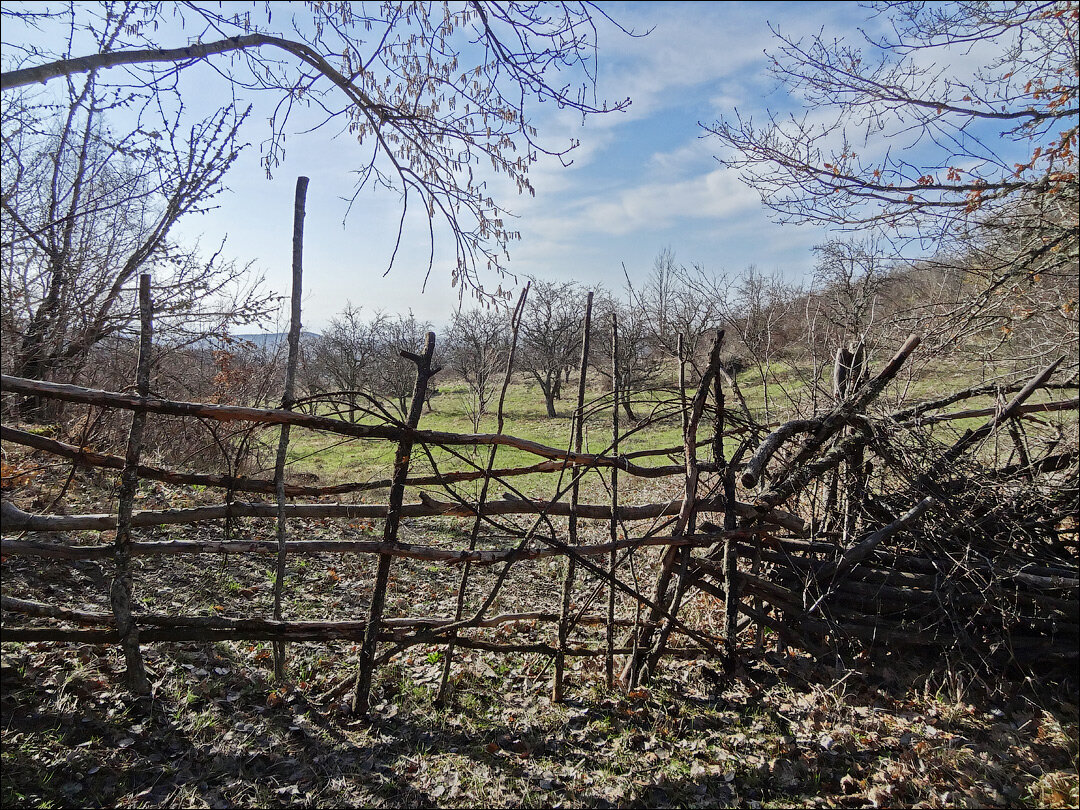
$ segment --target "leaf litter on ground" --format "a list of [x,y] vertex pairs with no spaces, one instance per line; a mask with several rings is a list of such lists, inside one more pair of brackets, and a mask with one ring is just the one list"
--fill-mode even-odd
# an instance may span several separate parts
[[[373,717],[360,722],[328,691],[355,673],[358,645],[342,642],[288,644],[289,681],[275,685],[269,643],[238,642],[150,644],[143,648],[154,697],[134,701],[122,687],[123,657],[117,649],[73,644],[2,643],[2,803],[5,807],[251,807],[274,806],[759,807],[1075,807],[1078,803],[1076,678],[1041,684],[987,680],[956,665],[886,656],[834,668],[800,655],[754,652],[750,635],[742,646],[742,669],[729,679],[716,662],[668,660],[650,687],[625,694],[604,688],[601,661],[570,660],[566,703],[552,704],[550,663],[534,655],[500,655],[457,649],[447,706],[434,706],[445,648],[415,646],[378,671],[373,690]],[[270,615],[270,557],[231,555],[208,565],[209,557],[137,558],[136,593],[143,609],[178,614]],[[289,560],[287,615],[293,618],[363,618],[373,562],[360,556],[326,554]],[[4,594],[108,611],[109,566],[8,557],[3,561]],[[431,612],[457,590],[458,569],[417,564],[396,566],[390,604]],[[534,609],[557,596],[558,566],[517,568],[501,610]],[[289,525],[311,540],[341,536],[332,523],[295,521]],[[236,531],[255,537],[267,527],[240,521]],[[202,528],[149,532],[195,539]],[[521,628],[532,640],[544,640],[546,630]]]

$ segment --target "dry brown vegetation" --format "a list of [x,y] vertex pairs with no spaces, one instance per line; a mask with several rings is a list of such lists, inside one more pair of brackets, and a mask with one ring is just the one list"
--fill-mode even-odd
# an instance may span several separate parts
[[[376,673],[370,720],[355,719],[345,698],[327,695],[354,672],[357,646],[347,641],[290,644],[290,679],[274,683],[270,645],[264,642],[154,643],[143,648],[153,696],[133,701],[119,684],[124,661],[117,648],[43,643],[3,645],[3,802],[5,806],[548,806],[791,806],[1063,807],[1077,804],[1077,717],[1075,682],[1057,675],[1023,681],[979,675],[960,660],[883,652],[837,665],[797,653],[754,652],[753,628],[746,629],[736,678],[727,677],[714,662],[671,660],[646,689],[608,691],[594,659],[571,659],[566,703],[550,701],[550,656],[496,655],[459,649],[447,705],[433,706],[441,672],[440,646],[416,646]],[[272,556],[232,555],[207,566],[201,556],[137,558],[136,575],[145,609],[175,613],[265,615],[270,607]],[[363,615],[372,588],[371,556],[324,554],[290,561],[287,612],[296,618]],[[69,565],[12,557],[4,561],[4,595],[39,597],[89,610],[104,610],[108,567],[92,561]],[[423,609],[453,595],[458,578],[449,570],[418,563],[402,567],[387,598],[394,609]],[[499,611],[544,608],[557,611],[559,570],[547,560],[520,567]],[[142,505],[188,499],[191,493],[150,485],[139,494]],[[338,528],[323,521],[296,521],[295,531],[306,538],[341,537]],[[684,606],[684,614],[705,618],[719,609],[703,594]],[[152,538],[200,538],[205,528],[154,528]],[[550,630],[523,622],[513,628],[525,639],[550,642]],[[262,521],[243,521],[244,536],[272,538],[272,527]],[[443,519],[444,543],[452,545],[460,519]],[[492,628],[476,635],[496,642],[506,629]],[[360,524],[348,532],[362,537],[374,528]],[[68,505],[81,510],[89,488]],[[47,473],[33,484],[47,493]]]

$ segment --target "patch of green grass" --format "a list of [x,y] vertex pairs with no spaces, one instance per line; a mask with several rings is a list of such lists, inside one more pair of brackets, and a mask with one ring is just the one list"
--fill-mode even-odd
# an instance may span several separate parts
[[[315,474],[320,484],[389,481],[396,444],[386,441],[349,439],[299,428],[293,431],[289,451],[289,472]],[[778,359],[763,370],[749,369],[738,376],[739,385],[751,411],[757,419],[774,423],[794,416],[798,409],[804,416],[816,401],[818,411],[831,406],[831,366],[825,363],[817,372],[809,366]],[[637,458],[634,462],[647,467],[681,462],[682,430],[674,389],[637,394],[634,409],[639,419],[664,416],[644,426],[630,422],[620,411],[621,454],[670,447],[673,454]],[[557,401],[557,417],[547,418],[542,397],[536,385],[521,377],[507,389],[505,433],[544,445],[567,450],[570,446],[573,380],[567,388],[566,398]],[[905,403],[930,399],[981,383],[985,367],[980,363],[954,359],[923,368],[913,362],[879,399],[878,407],[887,413]],[[474,428],[469,412],[465,387],[459,382],[447,382],[421,417],[420,429],[456,433],[472,433]],[[430,447],[430,458],[423,446],[414,449],[410,472],[412,476],[430,475],[435,467],[443,472],[470,471],[486,466],[489,446]],[[611,412],[604,393],[596,387],[587,391],[586,450],[593,452],[607,452],[611,441]],[[557,476],[539,474],[509,478],[507,484],[530,498],[547,498],[554,494]],[[946,445],[966,430],[982,425],[985,416],[936,425],[931,435]],[[525,467],[541,460],[527,451],[504,446],[498,449],[495,464],[501,468]],[[950,411],[994,406],[994,397],[980,397],[954,404]],[[493,403],[492,412],[480,418],[479,433],[490,433],[497,429]],[[480,482],[461,485],[462,494],[475,497],[479,492]],[[1038,391],[1029,402],[1037,402],[1055,398],[1054,392]],[[496,482],[489,491],[489,497],[499,498],[508,487]],[[360,499],[382,500],[385,490],[368,490]],[[729,392],[727,405],[734,413],[741,409]],[[596,474],[589,474],[584,481],[599,484]]]
[[[391,474],[395,448],[394,442],[354,439],[297,428],[292,433],[288,458],[290,472],[314,473],[322,484],[388,480]],[[522,439],[561,449],[570,448],[573,404],[569,398],[557,401],[557,417],[547,418],[540,390],[526,381],[510,385],[505,406],[506,419],[505,432]],[[682,443],[681,420],[670,404],[662,404],[671,394],[647,393],[634,407],[640,419],[664,411],[671,415],[640,430],[622,415],[620,452],[629,453],[661,447],[681,448]],[[414,449],[410,472],[413,477],[431,474],[434,466],[443,472],[469,471],[483,468],[487,464],[489,445],[430,448],[430,455],[422,448]],[[467,409],[463,385],[447,384],[433,400],[433,409],[422,414],[420,429],[458,433],[473,433],[473,424]],[[608,452],[611,440],[611,409],[589,407],[586,422],[586,451]],[[529,497],[551,497],[556,479],[550,475],[530,475],[509,479],[512,487]],[[501,445],[497,452],[495,464],[501,469],[534,465],[542,459],[527,451]],[[493,433],[498,425],[494,411],[480,418],[479,433]],[[678,463],[677,459],[660,456],[639,459],[635,462],[647,466]],[[590,403],[598,401],[604,396],[599,389],[587,392]],[[506,488],[495,485],[488,495],[498,498]],[[363,497],[379,499],[386,493],[369,490]]]

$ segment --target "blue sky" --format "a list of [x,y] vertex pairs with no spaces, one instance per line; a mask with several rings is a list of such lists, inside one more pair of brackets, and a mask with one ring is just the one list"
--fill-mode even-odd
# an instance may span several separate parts
[[[631,97],[630,109],[581,121],[581,116],[539,107],[533,122],[546,144],[561,148],[573,137],[581,142],[569,167],[544,159],[530,171],[536,197],[520,196],[492,180],[492,195],[512,213],[523,238],[512,243],[509,269],[521,279],[533,275],[617,288],[623,283],[623,264],[634,281],[644,279],[660,249],[671,248],[679,261],[736,277],[751,263],[764,273],[779,272],[792,280],[803,280],[814,262],[810,248],[831,236],[820,227],[779,226],[771,223],[757,196],[714,159],[720,145],[699,127],[735,110],[761,118],[767,108],[781,112],[799,107],[767,74],[765,51],[774,45],[769,23],[796,37],[818,33],[862,39],[856,27],[876,25],[855,2],[603,3],[605,10],[626,27],[649,35],[633,39],[601,23],[599,46],[599,96],[613,101]],[[384,277],[400,210],[396,193],[366,189],[345,216],[359,149],[346,135],[334,140],[332,129],[302,132],[312,119],[299,115],[290,121],[286,160],[268,181],[259,162],[258,142],[264,138],[268,108],[256,107],[244,136],[253,144],[234,165],[216,211],[185,221],[175,235],[201,239],[209,250],[227,235],[226,254],[264,274],[271,289],[288,291],[293,189],[297,175],[310,176],[305,247],[304,328],[319,330],[349,302],[366,310],[409,311],[437,323],[445,323],[458,303],[458,291],[450,287],[452,248],[443,233],[436,244],[434,266],[423,294],[417,293],[427,269],[429,246],[425,227],[411,230],[392,270]],[[185,99],[190,106],[221,103],[215,84],[199,77],[202,99]],[[486,280],[492,289],[501,281],[489,275]]]
[[[812,267],[811,247],[829,238],[820,227],[779,226],[770,222],[756,194],[714,160],[719,146],[698,127],[737,107],[745,114],[793,108],[793,102],[766,72],[765,49],[772,46],[769,22],[792,34],[826,32],[859,36],[855,26],[866,25],[867,13],[853,3],[606,3],[603,6],[626,27],[651,34],[632,40],[609,26],[600,27],[599,96],[612,100],[631,97],[629,111],[590,118],[544,110],[534,121],[548,144],[563,146],[572,137],[581,141],[570,168],[548,159],[531,170],[535,198],[505,190],[496,198],[513,213],[523,238],[511,244],[510,270],[521,279],[528,274],[617,288],[623,283],[623,264],[635,282],[644,278],[660,249],[671,248],[679,261],[736,276],[749,265],[799,281]],[[436,243],[435,264],[423,294],[417,294],[427,267],[428,244],[424,232],[414,230],[391,271],[383,277],[399,212],[396,194],[366,190],[344,220],[351,183],[348,157],[357,151],[346,137],[331,140],[329,131],[290,136],[286,161],[268,181],[258,164],[258,147],[250,148],[233,169],[228,193],[219,198],[219,209],[185,224],[184,234],[202,234],[207,245],[228,234],[227,252],[263,271],[274,290],[288,290],[292,202],[296,175],[310,176],[305,246],[304,327],[318,331],[348,301],[367,310],[407,311],[441,324],[458,304],[458,291],[450,286],[451,251],[445,241]],[[500,279],[488,275],[492,289]],[[256,143],[262,132],[247,137]]]
[[[794,104],[767,74],[765,50],[772,44],[769,22],[789,33],[835,32],[839,36],[860,36],[854,27],[866,24],[866,12],[853,3],[795,2],[605,3],[605,8],[627,28],[652,31],[646,38],[630,39],[610,27],[601,27],[599,46],[599,95],[609,99],[632,97],[631,109],[582,122],[578,115],[543,112],[536,124],[551,144],[562,145],[572,136],[582,141],[569,168],[550,160],[534,166],[535,199],[504,191],[500,201],[513,212],[523,239],[512,243],[509,268],[521,278],[529,274],[615,288],[623,284],[622,265],[635,281],[642,280],[663,247],[671,247],[679,260],[736,276],[750,264],[765,272],[781,271],[791,280],[801,280],[812,266],[811,246],[829,238],[823,229],[773,225],[755,194],[716,162],[717,141],[703,137],[699,121],[708,123],[737,106],[744,114],[792,108]],[[316,133],[292,138],[285,162],[269,181],[260,173],[254,148],[234,170],[231,192],[221,199],[219,211],[191,223],[212,239],[228,231],[230,253],[255,261],[273,287],[286,290],[294,182],[299,173],[310,176],[305,271],[305,324],[318,330],[348,301],[367,310],[411,311],[436,323],[444,322],[458,304],[458,292],[450,286],[446,246],[436,245],[435,264],[423,295],[417,293],[427,266],[428,245],[419,230],[383,279],[396,213],[394,194],[366,191],[342,225],[350,182],[347,162],[341,158],[353,145]]]

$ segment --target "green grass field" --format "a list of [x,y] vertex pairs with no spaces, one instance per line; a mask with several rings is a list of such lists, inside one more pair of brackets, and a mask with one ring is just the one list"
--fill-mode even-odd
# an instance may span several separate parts
[[[288,471],[298,480],[311,481],[310,474],[322,485],[387,480],[391,475],[395,446],[392,442],[356,440],[299,428],[293,431],[288,451]],[[755,367],[739,376],[739,385],[753,416],[762,423],[776,424],[791,417],[819,413],[833,405],[828,395],[831,369],[822,369],[815,387],[813,369],[780,362],[771,364],[764,375]],[[571,438],[572,392],[556,403],[557,417],[546,417],[542,394],[536,384],[519,377],[506,392],[504,433],[552,447],[570,448]],[[985,380],[985,366],[953,359],[946,364],[917,364],[901,373],[873,406],[880,414],[975,386]],[[620,453],[630,454],[649,449],[681,446],[683,439],[674,388],[638,395],[633,409],[640,422],[633,423],[620,412]],[[468,387],[458,379],[441,383],[420,420],[420,429],[458,433],[474,433]],[[488,460],[488,445],[415,449],[409,473],[419,476],[432,473],[432,460],[440,472],[465,471],[484,467]],[[611,414],[609,396],[595,386],[586,391],[585,450],[605,454],[611,444]],[[513,486],[530,497],[551,497],[557,484],[554,476],[539,474],[513,477]],[[982,425],[986,416],[939,423],[931,435],[945,446],[965,431]],[[542,459],[512,447],[499,447],[495,468],[525,467]],[[946,411],[995,406],[995,396],[981,396],[949,406]],[[480,421],[480,433],[495,433],[497,426],[494,402]],[[647,465],[679,463],[680,454],[636,458],[635,462]],[[1058,399],[1058,393],[1040,390],[1028,401],[1032,403]],[[726,405],[737,415],[742,410],[729,391]],[[1049,419],[1060,426],[1066,418],[1076,422],[1076,416],[1054,415]],[[462,495],[476,495],[479,483],[462,487]],[[712,434],[712,424],[702,424],[699,440]],[[384,490],[369,490],[369,497],[383,497]],[[565,391],[575,392],[578,384],[571,380]],[[500,497],[503,488],[496,487],[488,496]]]
[[[395,445],[388,441],[351,439],[298,428],[292,432],[288,456],[289,473],[298,480],[310,481],[313,474],[322,485],[383,480],[390,478]],[[739,375],[738,383],[753,416],[763,424],[777,424],[796,415],[806,415],[831,408],[829,370],[822,369],[815,387],[813,370],[777,361],[764,372],[754,368]],[[540,391],[535,384],[520,378],[507,389],[504,433],[552,447],[567,449],[571,444],[573,393],[556,402],[557,417],[548,418]],[[912,370],[902,372],[873,406],[881,415],[916,402],[934,399],[985,382],[983,365],[954,360],[946,364],[913,364]],[[640,421],[634,424],[620,412],[620,453],[682,446],[682,430],[674,388],[638,395],[633,408]],[[438,392],[420,419],[421,429],[458,433],[474,433],[468,390],[464,382],[452,380],[436,385]],[[490,449],[483,445],[416,449],[410,464],[412,476],[430,475],[434,464],[441,472],[464,471],[485,467]],[[588,452],[609,452],[611,441],[610,395],[593,386],[588,390],[584,448]],[[536,474],[512,479],[515,488],[531,497],[550,497],[557,485],[555,476]],[[985,415],[935,425],[932,436],[945,446],[965,431],[984,424]],[[527,466],[542,460],[528,452],[510,447],[499,447],[495,461],[497,469]],[[947,412],[995,406],[995,396],[983,396],[954,403]],[[680,463],[681,453],[638,458],[635,463],[649,465]],[[497,426],[494,402],[479,422],[479,433],[495,433]],[[1046,390],[1036,392],[1028,402],[1040,402],[1060,398],[1060,394]],[[1075,423],[1075,415],[1053,414],[1048,420],[1061,426],[1066,419]],[[742,409],[727,391],[727,407],[738,415]],[[462,486],[462,495],[477,494],[478,482]],[[711,435],[712,426],[704,423],[699,431],[699,441]],[[384,489],[367,492],[369,498],[382,498]],[[504,490],[497,485],[488,496],[499,497]],[[576,382],[572,380],[565,390],[576,391]]]
[[[291,472],[314,473],[323,484],[386,479],[391,475],[395,444],[384,441],[349,440],[304,429],[292,431],[288,459]],[[506,416],[505,433],[547,446],[568,449],[571,444],[573,402],[565,398],[556,402],[557,417],[547,418],[542,396],[536,387],[523,381],[510,385],[504,409]],[[467,388],[463,382],[451,382],[441,386],[420,420],[420,429],[471,434],[474,427],[470,414]],[[421,450],[414,451],[411,466],[412,475],[424,475],[432,471],[432,459],[441,472],[464,471],[486,466],[489,450],[487,445],[472,447],[430,448],[431,459]],[[655,448],[682,446],[681,423],[677,412],[669,417],[657,420],[621,440],[620,451],[626,453]],[[586,420],[584,447],[587,452],[607,452],[611,443],[611,407],[591,408]],[[542,459],[528,452],[510,447],[499,447],[494,465],[500,468],[533,465]],[[541,495],[547,475],[517,477],[514,484],[528,495]],[[672,413],[671,405],[665,406],[659,395],[653,395],[636,407],[639,417],[648,417],[653,405]],[[479,426],[479,433],[495,433],[497,426],[496,414],[492,412],[482,417]],[[639,460],[644,464],[673,463],[666,455]],[[586,402],[597,403],[604,395],[598,390],[589,390]],[[626,433],[636,427],[620,414],[621,432]]]

